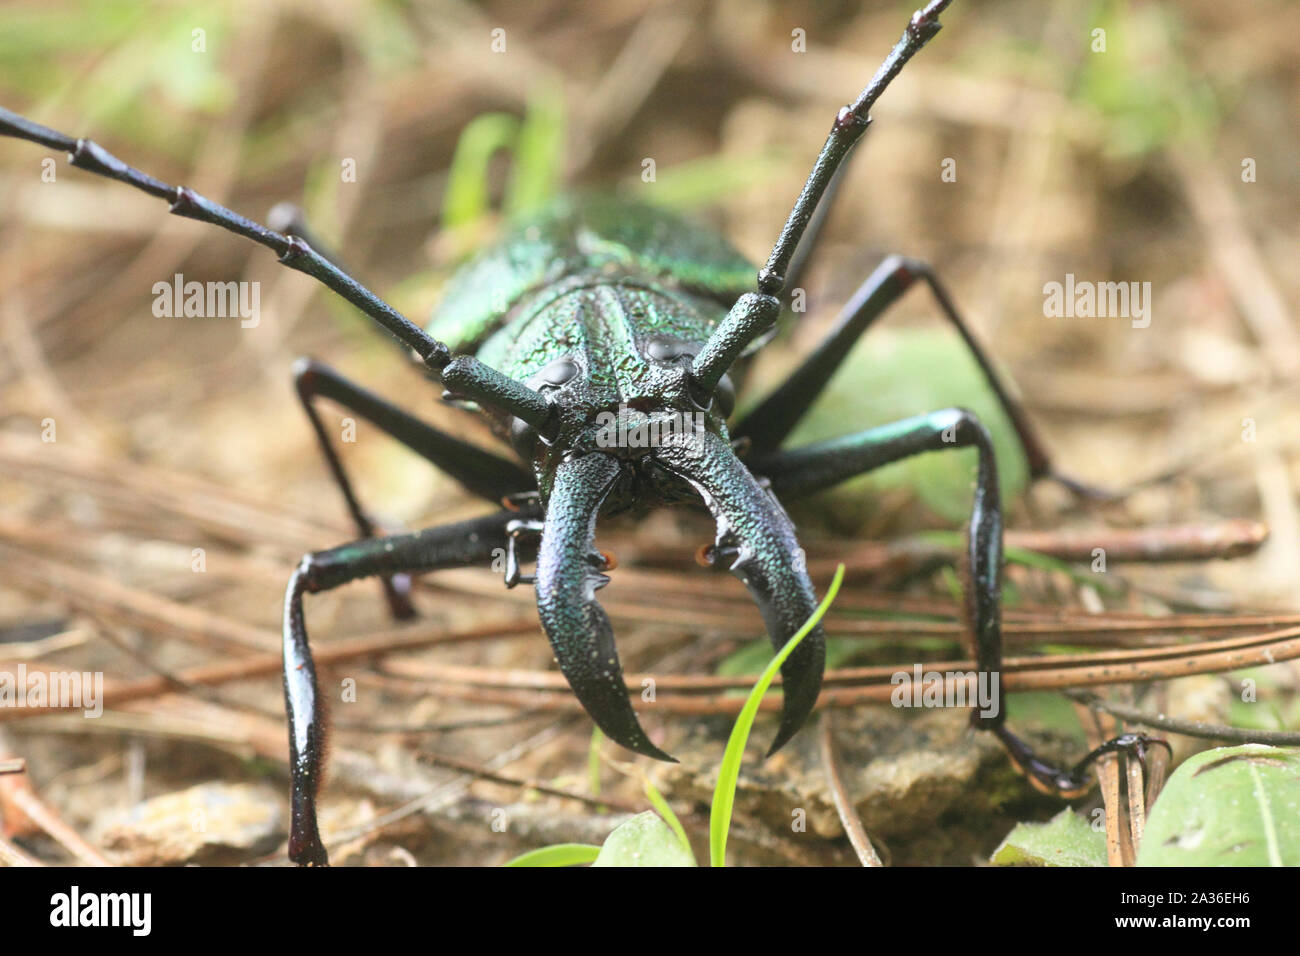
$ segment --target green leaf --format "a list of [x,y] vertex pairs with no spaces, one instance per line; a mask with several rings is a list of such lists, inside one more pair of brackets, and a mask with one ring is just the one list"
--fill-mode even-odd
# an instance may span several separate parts
[[1136,863],[1140,866],[1300,866],[1300,750],[1250,744],[1207,751],[1187,759],[1170,778],[1150,814]]
[[471,120],[461,131],[449,170],[442,208],[442,227],[447,230],[463,228],[477,221],[489,212],[487,171],[490,160],[497,151],[514,148],[521,123],[516,117],[502,113],[484,113]]
[[1011,866],[1107,866],[1107,860],[1104,831],[1097,830],[1067,807],[1046,823],[1022,823],[1016,826],[989,859],[994,865]]
[[562,91],[546,84],[530,96],[523,121],[518,131],[512,175],[504,202],[504,209],[508,217],[513,218],[535,211],[553,200],[560,193],[565,153],[565,117]]
[[581,844],[556,844],[527,852],[503,864],[508,867],[562,867],[593,863],[601,852],[601,848],[593,845]]
[[[945,329],[876,330],[851,351],[809,413],[792,432],[788,442],[793,447],[841,436],[846,433],[954,406],[970,408],[991,432],[1003,501],[1013,499],[1027,484],[1027,465],[1012,426],[966,346],[955,332]],[[864,524],[883,490],[901,487],[911,489],[932,512],[956,524],[966,521],[969,514],[976,463],[974,448],[917,455],[846,482],[811,499],[812,505],[833,512],[837,526],[849,529]]]
[[692,853],[684,848],[673,830],[653,811],[645,811],[624,822],[609,835],[594,862],[592,867],[687,867],[696,865]]
[[804,625],[795,633],[772,659],[750,693],[736,721],[725,749],[713,798],[710,821],[710,847],[711,865],[716,867],[725,866],[726,845],[734,803],[735,793],[743,752],[763,697],[784,661],[823,617],[837,594],[844,576],[844,565],[840,564],[825,597]]

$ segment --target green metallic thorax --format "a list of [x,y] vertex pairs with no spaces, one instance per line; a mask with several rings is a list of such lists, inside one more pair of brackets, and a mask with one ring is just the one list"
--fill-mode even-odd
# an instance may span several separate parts
[[[427,330],[457,353],[468,354],[543,393],[562,387],[565,425],[550,443],[525,443],[543,500],[548,499],[556,468],[566,457],[603,447],[596,425],[614,415],[621,423],[658,422],[677,414],[699,415],[704,428],[726,440],[725,418],[730,409],[717,401],[705,412],[697,407],[683,386],[690,361],[739,296],[754,286],[755,268],[724,239],[663,210],[606,199],[564,200],[516,227],[498,243],[482,253],[454,277]],[[624,461],[621,479],[604,503],[607,511],[652,507],[694,495],[679,478],[668,474],[640,449],[628,447],[611,452]],[[489,414],[495,430],[505,438],[519,422]]]
[[738,296],[753,287],[755,268],[724,239],[663,210],[606,199],[565,200],[520,225],[462,269],[452,281],[427,330],[457,352],[471,354],[508,375],[525,382],[558,358],[578,356],[593,385],[605,386],[630,399],[637,396],[643,342],[653,335],[666,335],[701,344]]

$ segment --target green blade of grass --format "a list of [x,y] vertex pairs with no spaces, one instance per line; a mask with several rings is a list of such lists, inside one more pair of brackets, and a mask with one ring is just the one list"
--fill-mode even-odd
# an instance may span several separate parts
[[676,835],[686,852],[694,859],[694,854],[683,826],[665,799],[647,778],[643,778],[644,791],[651,804]]
[[502,865],[508,867],[561,867],[593,863],[602,848],[594,845],[569,843],[548,846],[527,852]]
[[588,756],[588,783],[592,797],[599,797],[601,792],[601,763],[600,752],[601,744],[604,739],[604,733],[597,727],[593,727],[592,735],[590,740]]
[[773,658],[757,681],[737,719],[725,749],[713,798],[710,821],[710,851],[711,865],[715,867],[725,866],[726,845],[732,814],[738,777],[744,750],[762,699],[783,663],[798,645],[822,618],[837,595],[844,575],[844,565],[840,564],[823,600],[807,621],[787,642]]
[[510,219],[535,211],[548,203],[558,194],[563,176],[565,153],[565,120],[563,95],[559,89],[546,85],[530,96],[524,118],[518,130],[512,174],[504,202],[504,211]]
[[487,213],[489,208],[487,172],[490,160],[497,151],[513,148],[517,141],[520,121],[512,115],[501,113],[485,113],[476,117],[465,126],[457,143],[448,173],[442,208],[442,228],[448,230],[463,227],[476,221]]

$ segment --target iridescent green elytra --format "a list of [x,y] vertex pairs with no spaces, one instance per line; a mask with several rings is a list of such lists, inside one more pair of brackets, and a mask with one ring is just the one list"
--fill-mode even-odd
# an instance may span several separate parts
[[[465,266],[448,285],[427,330],[457,352],[468,352],[514,378],[525,379],[593,335],[600,340],[665,333],[702,344],[737,298],[752,289],[756,268],[725,239],[665,210],[606,197],[561,200],[515,228]],[[605,332],[561,307],[566,296],[582,288],[626,279],[628,294],[622,305],[627,327],[621,329],[618,315],[610,310]]]

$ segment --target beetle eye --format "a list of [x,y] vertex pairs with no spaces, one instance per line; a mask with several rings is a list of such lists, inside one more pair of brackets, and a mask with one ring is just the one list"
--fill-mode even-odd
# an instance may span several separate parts
[[649,340],[645,348],[645,353],[648,358],[658,362],[669,362],[679,357],[683,352],[681,344],[671,339],[657,338]]
[[661,363],[671,363],[684,358],[690,361],[695,356],[698,346],[673,337],[660,335],[649,339],[644,345],[644,354],[650,360]]
[[563,358],[552,362],[539,372],[537,378],[544,384],[559,387],[571,381],[579,373],[579,367],[572,359]]
[[581,370],[577,362],[567,357],[554,360],[530,377],[525,384],[536,390],[542,391],[560,388],[572,381],[577,377]]

